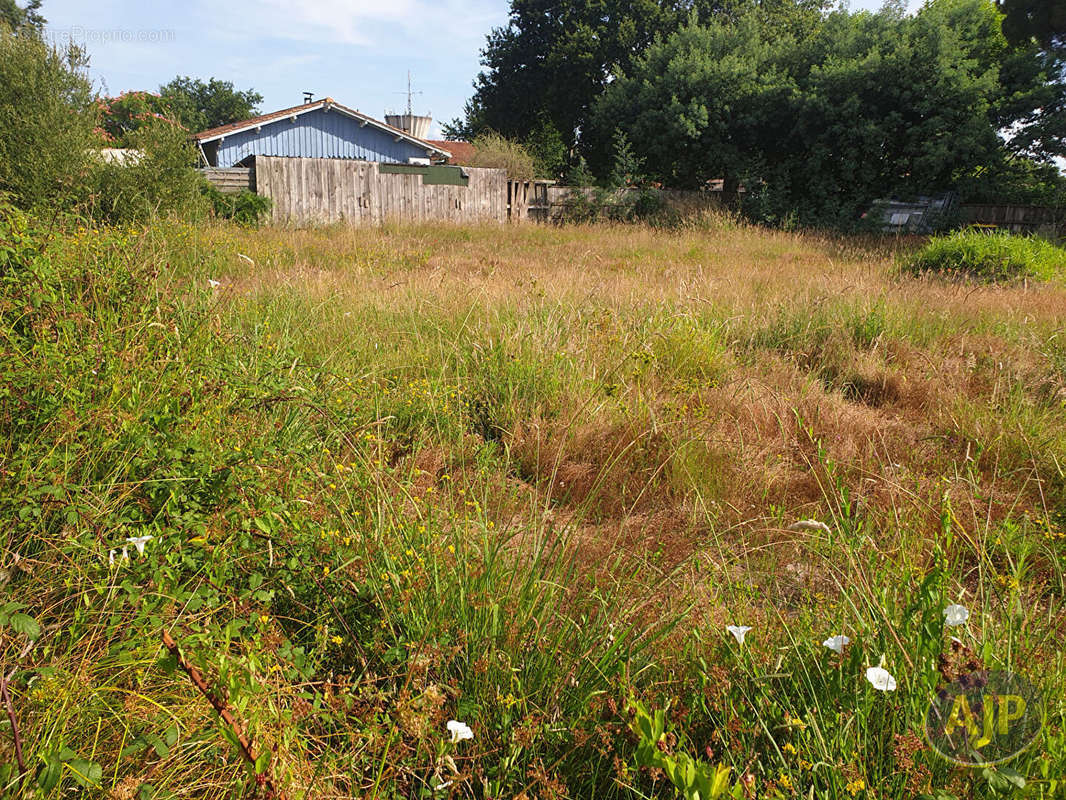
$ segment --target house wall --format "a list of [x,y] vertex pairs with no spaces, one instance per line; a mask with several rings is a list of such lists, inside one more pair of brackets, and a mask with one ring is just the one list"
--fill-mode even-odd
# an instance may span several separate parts
[[288,117],[264,123],[258,133],[253,129],[226,136],[218,145],[216,162],[212,166],[231,167],[250,155],[316,158],[353,159],[391,163],[406,163],[410,157],[425,158],[429,153],[407,140],[396,141],[394,135],[369,125],[362,125],[356,120],[334,109],[328,111],[322,108],[296,116],[295,121]]

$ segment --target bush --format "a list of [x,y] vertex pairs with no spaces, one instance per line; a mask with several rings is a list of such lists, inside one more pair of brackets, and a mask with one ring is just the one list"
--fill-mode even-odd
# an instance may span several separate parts
[[509,180],[532,180],[535,176],[536,171],[533,158],[523,145],[508,139],[496,133],[490,132],[479,136],[473,140],[474,152],[469,166],[477,167],[506,169]]
[[90,195],[87,201],[87,213],[95,219],[111,223],[135,222],[153,216],[173,213],[196,217],[205,216],[207,204],[201,191],[202,179],[194,168],[195,153],[183,127],[169,121],[158,120],[129,133],[129,145],[140,153],[140,157],[125,163],[95,163],[89,181]]
[[662,227],[674,227],[682,223],[682,215],[664,199],[661,193],[651,188],[629,189],[623,188],[611,189],[600,187],[585,187],[577,186],[563,198],[561,220],[572,223],[585,223],[603,221],[634,223],[639,222]]
[[213,185],[204,180],[200,190],[211,204],[214,214],[218,217],[231,220],[239,224],[257,228],[272,206],[271,200],[248,190],[243,190],[235,194],[227,194],[220,191]]
[[94,130],[96,115],[89,82],[79,71],[84,62],[82,52],[73,46],[64,51],[50,46],[30,32],[15,35],[0,24],[0,192],[8,193],[15,204],[22,208],[70,205],[73,200],[91,151],[96,144]]
[[959,231],[949,235],[933,237],[923,248],[904,262],[903,269],[914,274],[933,272],[992,281],[1030,277],[1045,280],[1066,275],[1066,251],[1038,238],[1024,237],[999,232]]

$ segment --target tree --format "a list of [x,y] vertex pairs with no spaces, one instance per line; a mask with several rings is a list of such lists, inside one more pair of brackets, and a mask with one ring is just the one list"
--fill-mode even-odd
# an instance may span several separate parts
[[658,34],[669,33],[683,20],[681,0],[512,0],[508,26],[492,30],[482,54],[483,70],[475,80],[475,93],[466,106],[462,132],[467,136],[489,128],[508,136],[522,138],[544,118],[556,128],[568,148],[574,145],[592,102],[605,87],[612,64],[629,65],[632,55],[640,52]]
[[598,142],[599,156],[592,156],[582,136],[588,124],[591,106],[610,84],[613,68],[628,70],[643,51],[659,37],[668,36],[684,25],[692,13],[704,21],[714,17],[733,18],[744,9],[756,9],[779,33],[805,28],[819,19],[826,0],[512,0],[508,26],[492,30],[482,53],[483,70],[475,80],[475,93],[465,106],[465,119],[449,122],[445,132],[457,138],[470,138],[488,128],[521,140],[543,120],[549,121],[559,133],[566,149],[571,152],[580,142],[583,154],[602,160],[610,158],[610,141]]
[[177,120],[190,131],[197,132],[255,116],[263,99],[261,95],[253,90],[236,90],[233,83],[212,78],[206,83],[199,79],[179,76],[160,88],[159,94]]
[[[593,155],[610,152],[610,143],[618,131],[625,133],[649,176],[671,186],[698,187],[714,177],[738,178],[747,168],[767,125],[785,123],[772,120],[773,96],[781,90],[783,79],[771,56],[771,47],[754,15],[746,15],[735,22],[717,21],[702,26],[694,15],[686,27],[647,48],[628,73],[619,72],[597,104],[586,137],[599,144],[590,148]],[[610,169],[610,162],[601,156],[592,163],[593,171],[603,175]]]
[[542,117],[533,129],[526,136],[523,143],[525,148],[534,160],[536,174],[540,177],[558,179],[563,175],[567,168],[569,160],[568,148],[558,130],[550,120]]
[[81,71],[85,63],[83,53],[72,45],[62,51],[49,45],[38,36],[15,35],[0,25],[0,193],[9,193],[16,204],[25,208],[66,203],[78,192],[81,178],[88,163],[90,152],[95,143],[96,110],[90,84]]
[[[743,180],[749,188],[748,210],[766,221],[794,219],[803,224],[839,224],[856,219],[875,197],[934,193],[952,187],[959,176],[1001,159],[1009,148],[1007,132],[1039,112],[1042,104],[1062,93],[1033,49],[1011,49],[1000,30],[1000,17],[989,0],[931,0],[912,18],[890,5],[878,13],[836,11],[812,28],[781,34],[756,13],[702,23],[693,18],[684,29],[649,47],[628,72],[619,73],[596,106],[589,135],[604,140],[617,128],[624,131],[652,177],[672,185],[700,186],[710,179],[725,178],[728,188]],[[1055,153],[1056,142],[1046,138],[1031,145],[1046,158]]]
[[97,101],[101,116],[100,123],[100,131],[105,144],[114,147],[132,147],[132,135],[143,127],[161,121],[172,122],[172,113],[168,103],[158,95],[142,91],[126,92],[115,98],[101,98]]
[[39,12],[43,0],[30,0],[25,7],[20,7],[12,0],[0,0],[0,23],[5,23],[13,32],[20,33],[28,31],[37,34],[41,33],[46,23],[45,19]]
[[637,185],[643,181],[643,173],[644,159],[636,155],[628,138],[624,132],[616,129],[613,142],[613,165],[609,181],[610,186],[617,188],[623,188]]
[[1004,13],[1003,32],[1011,42],[1020,45],[1025,45],[1035,40],[1042,48],[1066,54],[1066,4],[1061,0],[998,0],[997,6]]

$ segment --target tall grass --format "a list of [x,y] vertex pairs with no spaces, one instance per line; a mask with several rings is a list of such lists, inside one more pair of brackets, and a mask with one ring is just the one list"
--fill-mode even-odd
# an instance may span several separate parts
[[[745,228],[668,233],[638,228],[398,228],[302,232],[160,222],[141,228],[41,231],[6,209],[2,240],[4,384],[2,399],[3,592],[41,628],[32,647],[24,618],[0,630],[26,775],[20,781],[11,722],[0,720],[0,786],[51,796],[232,797],[278,785],[292,797],[656,797],[675,792],[661,767],[640,767],[632,707],[664,711],[663,760],[729,767],[729,792],[746,797],[1055,797],[1064,766],[1061,631],[1066,422],[1059,351],[1063,289],[1010,286],[967,289],[896,278],[890,253]],[[921,739],[922,718],[934,689],[967,661],[1029,674],[1048,698],[1046,731],[1010,768],[962,769],[935,755]],[[228,707],[261,757],[248,764],[231,731],[160,643],[166,629]],[[899,682],[894,693],[877,692],[864,670],[882,663]],[[951,601],[971,608],[967,626],[945,630],[942,609]],[[468,723],[474,739],[451,741],[447,720]],[[841,655],[820,644],[833,633],[852,639]],[[724,630],[727,623],[753,626],[741,645]]]

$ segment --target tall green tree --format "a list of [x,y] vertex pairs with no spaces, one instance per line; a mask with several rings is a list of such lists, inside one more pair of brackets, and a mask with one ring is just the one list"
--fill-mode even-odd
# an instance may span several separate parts
[[232,82],[211,78],[206,82],[188,77],[179,76],[159,88],[159,94],[179,122],[193,133],[255,116],[263,99],[261,95],[253,90],[237,90]]
[[[767,220],[793,219],[804,224],[831,224],[856,219],[875,197],[929,193],[951,188],[959,176],[1003,159],[1020,131],[1040,120],[1045,103],[1060,96],[1063,88],[1046,70],[1047,62],[1032,48],[1012,48],[1001,33],[1001,17],[989,0],[931,0],[913,17],[890,5],[878,13],[836,11],[812,29],[782,34],[755,14],[703,23],[693,19],[684,29],[650,46],[628,72],[619,73],[596,106],[589,136],[607,139],[616,128],[625,131],[651,176],[670,184],[695,186],[723,177],[730,188],[743,181],[749,189],[749,208]],[[1025,147],[1045,160],[1060,152],[1056,138],[1032,136]]]
[[1037,42],[1042,48],[1066,53],[1066,3],[1061,0],[999,0],[997,5],[1004,14],[1003,29],[1005,34],[1013,43],[1023,45],[1033,41]]
[[[768,19],[775,19],[778,31],[817,20],[825,0],[512,0],[508,25],[492,31],[482,52],[483,69],[475,81],[475,93],[466,105],[464,119],[451,122],[446,131],[455,138],[468,138],[488,128],[521,140],[545,118],[558,131],[566,147],[572,151],[588,123],[591,106],[607,87],[614,67],[626,70],[657,37],[667,36],[679,29],[693,12],[702,20],[715,16],[734,16],[745,8],[756,8]],[[610,141],[603,143],[603,157],[610,158]]]
[[512,0],[508,25],[492,31],[482,52],[482,70],[475,82],[475,93],[466,105],[464,118],[446,125],[446,133],[455,138],[469,138],[487,129],[521,140],[545,120],[553,126],[571,154],[580,142],[582,152],[593,160],[610,159],[610,139],[596,143],[599,152],[593,155],[581,137],[589,122],[591,106],[610,84],[613,69],[627,70],[653,41],[676,32],[694,13],[699,19],[734,18],[752,9],[781,34],[815,25],[829,0]]
[[481,56],[484,69],[475,81],[475,94],[468,103],[462,132],[469,135],[488,128],[514,138],[522,138],[544,118],[556,128],[567,146],[572,146],[593,100],[605,86],[612,63],[626,64],[659,34],[673,30],[679,23],[684,2],[673,0],[512,0],[508,26],[492,30]]
[[605,176],[610,168],[610,144],[619,130],[625,134],[636,154],[644,159],[644,168],[649,176],[672,186],[695,187],[714,177],[737,178],[747,170],[769,126],[786,126],[787,119],[774,120],[774,97],[783,111],[791,97],[790,79],[774,59],[779,52],[789,51],[783,39],[776,50],[756,16],[748,14],[734,22],[717,20],[705,25],[694,16],[684,28],[647,48],[628,73],[619,71],[598,103],[585,138],[592,142],[590,163],[594,171]]
[[38,34],[43,31],[46,21],[39,11],[43,0],[30,0],[25,6],[21,7],[13,0],[0,0],[0,25],[5,25],[12,31],[18,33],[29,31]]

